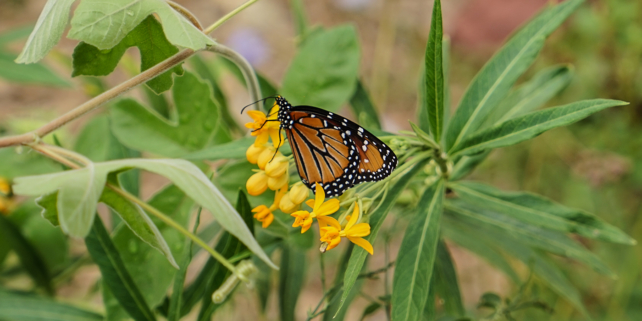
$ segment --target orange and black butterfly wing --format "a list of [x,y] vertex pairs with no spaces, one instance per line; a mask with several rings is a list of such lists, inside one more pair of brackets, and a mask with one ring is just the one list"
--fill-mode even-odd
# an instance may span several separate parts
[[[349,146],[350,150],[356,150],[357,157],[353,157],[350,166],[355,166],[352,162],[356,162],[356,173],[352,182],[353,185],[363,182],[377,181],[386,178],[396,168],[398,161],[396,156],[392,150],[384,143],[375,136],[357,124],[343,117],[315,107],[307,106],[297,106],[291,109],[291,115],[299,117],[308,117],[315,120],[315,125],[319,128],[333,131],[334,135],[337,140],[343,140],[344,146]],[[350,168],[349,173],[353,173],[355,168]],[[298,143],[290,141],[291,146]]]
[[360,154],[354,144],[345,134],[340,127],[321,113],[294,110],[289,113],[293,124],[285,128],[299,174],[303,183],[315,192],[316,184],[320,184],[328,197],[338,196],[352,186],[358,174],[359,161]]

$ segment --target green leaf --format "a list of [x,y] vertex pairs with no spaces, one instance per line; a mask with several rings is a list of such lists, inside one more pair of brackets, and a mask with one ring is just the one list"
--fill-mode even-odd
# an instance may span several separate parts
[[284,77],[281,91],[282,95],[294,105],[309,105],[335,112],[350,99],[354,92],[357,79],[360,56],[360,51],[355,29],[351,26],[343,26],[316,33],[308,37],[293,60]]
[[58,199],[58,209],[61,227],[70,234],[80,236],[86,235],[89,226],[95,214],[96,204],[105,184],[107,173],[118,171],[124,168],[136,167],[165,176],[201,206],[208,210],[226,230],[238,238],[255,254],[273,268],[277,268],[265,254],[240,216],[214,185],[209,180],[198,167],[187,161],[179,159],[125,159],[100,163],[91,163],[85,168],[46,175],[23,177],[15,179],[14,191],[16,194],[37,196],[59,190]]
[[103,316],[97,313],[45,298],[35,295],[25,293],[9,291],[0,288],[0,315],[3,320],[20,321],[98,321],[104,320]]
[[[167,314],[167,321],[179,321],[182,316],[181,310],[183,305],[183,289],[186,279],[189,265],[193,257],[193,249],[194,243],[190,240],[186,238],[181,260],[181,268],[175,275],[171,298],[170,299],[169,310]],[[200,220],[202,209],[199,208],[195,225],[194,224],[193,233],[196,233]]]
[[[144,71],[172,56],[178,52],[179,50],[167,40],[160,23],[152,14],[141,22],[137,27],[133,29],[115,46],[108,50],[101,50],[89,44],[82,42],[75,47],[73,55],[73,67],[72,78],[80,75],[97,76],[105,76],[112,73],[126,50],[131,47],[136,47],[139,49],[141,58],[141,71]],[[179,65],[146,82],[150,89],[158,94],[170,89],[173,83],[172,74],[183,75],[183,68]]]
[[404,251],[400,251],[397,257],[393,281],[392,302],[392,320],[416,320],[421,317],[429,292],[429,286],[433,271],[440,231],[440,224],[442,213],[442,204],[444,193],[444,182],[440,180],[425,190],[417,206],[418,211],[409,224],[400,247]]
[[555,254],[575,259],[588,265],[596,271],[611,277],[615,277],[614,273],[594,254],[581,246],[565,235],[552,231],[540,228],[531,224],[524,223],[508,216],[474,207],[463,202],[450,200],[444,206],[451,214],[459,216],[464,216],[468,219],[477,222],[477,225],[485,225],[489,229],[495,230],[495,233],[502,235],[509,235],[519,240],[523,243]]
[[212,146],[201,150],[184,155],[183,158],[191,160],[209,160],[232,159],[242,159],[246,157],[246,151],[253,143],[255,139],[254,137],[245,137],[234,141],[216,146]]
[[35,175],[54,172],[61,170],[61,165],[38,153],[18,153],[20,149],[12,148],[4,148],[0,150],[0,159],[3,159],[0,163],[0,176],[10,180],[16,177],[27,175]]
[[364,320],[369,316],[375,313],[384,307],[379,303],[375,302],[373,302],[365,308],[360,319],[358,319],[362,321]]
[[457,220],[452,218],[448,215],[445,215],[444,218],[442,230],[446,238],[454,242],[472,252],[486,261],[493,266],[502,271],[516,284],[524,283],[522,281],[502,252],[500,246],[496,246],[485,239],[473,237],[467,233],[468,230],[460,224]]
[[35,200],[36,204],[42,209],[41,215],[54,226],[58,226],[60,225],[57,208],[56,206],[58,198],[58,192],[53,192],[55,193],[46,194],[39,197]]
[[518,31],[483,68],[468,87],[449,125],[446,134],[446,146],[449,153],[455,150],[461,150],[460,146],[471,134],[477,130],[485,118],[505,96],[516,81],[533,62],[543,46],[546,39],[584,0],[569,0],[546,9]]
[[462,179],[475,169],[478,165],[484,161],[490,153],[492,151],[488,150],[481,153],[473,155],[468,156],[464,156],[456,162],[451,175],[450,178],[451,181],[456,181]]
[[71,21],[71,29],[68,34],[69,38],[86,42],[102,50],[113,48],[132,30],[150,14],[155,13],[160,17],[166,37],[172,44],[196,50],[202,49],[209,45],[213,45],[214,41],[197,28],[184,16],[170,7],[166,1],[160,0],[113,0],[106,2],[99,0],[83,0],[78,6]]
[[511,119],[479,132],[462,141],[458,146],[453,148],[450,152],[452,156],[461,155],[469,155],[478,153],[488,149],[492,149],[512,145],[532,138],[550,129],[571,124],[589,116],[594,113],[610,107],[627,105],[628,103],[614,100],[598,99],[575,102],[567,105],[547,109],[530,113],[523,116]]
[[36,249],[25,237],[17,226],[4,216],[0,214],[0,235],[2,235],[5,241],[9,244],[20,260],[22,266],[33,279],[37,285],[42,287],[49,293],[53,293],[53,288],[51,282],[51,276],[46,264],[41,256]]
[[120,304],[129,314],[133,318],[137,321],[144,320],[156,320],[139,289],[128,272],[120,256],[100,218],[94,221],[92,230],[86,239],[87,248],[93,260],[99,266],[104,283],[108,287]]
[[543,70],[538,73],[530,80],[511,92],[507,96],[487,117],[482,128],[488,127],[500,122],[531,112],[537,109],[564,89],[571,81],[573,74],[573,70],[571,66],[567,65],[560,65],[551,67]]
[[443,302],[445,312],[453,316],[465,316],[465,311],[461,295],[457,276],[454,263],[449,250],[446,244],[443,240],[439,240],[437,246],[437,250],[434,267],[433,282],[435,294],[440,297]]
[[153,112],[131,99],[124,99],[115,104],[111,109],[112,129],[114,134],[124,145],[137,150],[146,151],[163,156],[176,157],[214,145],[216,129],[221,123],[219,118],[218,107],[211,98],[211,87],[192,73],[186,73],[181,77],[177,77],[172,90],[178,116],[177,124],[160,117]]
[[15,61],[18,63],[34,63],[44,58],[49,51],[59,42],[62,35],[68,22],[69,12],[75,0],[48,0],[40,15],[36,24],[27,41],[22,51]]
[[23,202],[20,206],[13,210],[8,218],[19,228],[21,233],[24,237],[33,247],[42,259],[51,275],[55,275],[63,269],[67,267],[69,259],[69,251],[68,240],[61,230],[42,219],[40,215],[40,209],[34,202]]
[[[340,309],[342,304],[347,304],[347,307],[360,293],[365,278],[358,279],[350,290],[350,291],[344,303],[337,299],[343,296],[344,291],[342,285],[348,263],[355,246],[353,243],[350,243],[341,257],[341,259],[337,267],[337,272],[333,284],[334,291],[327,296],[328,304],[323,315],[323,321],[343,321],[349,309]],[[367,264],[364,264],[361,273],[363,273],[364,269]]]
[[[187,314],[198,298],[202,297],[202,304],[198,319],[202,321],[208,321],[212,319],[212,314],[223,304],[228,300],[230,296],[220,304],[214,304],[212,300],[212,295],[223,283],[231,274],[229,270],[221,265],[217,260],[210,258],[194,283],[186,292],[185,296],[185,304],[182,309],[183,314]],[[225,231],[217,243],[216,250],[226,258],[231,258],[247,250],[247,248],[236,238]],[[241,215],[245,223],[252,233],[254,233],[254,225],[252,209],[247,197],[243,191],[238,191],[237,204],[237,210]]]
[[504,192],[493,187],[478,183],[462,181],[458,183],[452,183],[448,186],[455,190],[458,196],[469,204],[508,215],[526,223],[553,230],[569,233],[575,233],[588,238],[597,239],[617,243],[632,245],[636,244],[636,241],[617,228],[605,222],[598,217],[580,210],[572,209],[535,194],[520,192]]
[[14,62],[16,55],[9,53],[0,51],[0,77],[13,82],[51,86],[62,87],[71,87],[71,84],[66,80],[62,78],[43,64],[40,63],[36,64],[25,65]]
[[179,269],[179,266],[173,256],[167,243],[159,230],[149,216],[143,210],[139,205],[135,204],[109,188],[105,188],[101,196],[100,201],[105,204],[117,213],[130,230],[138,237],[146,243],[161,252],[167,259],[174,268]]
[[368,93],[364,87],[362,81],[358,80],[355,91],[350,99],[350,105],[357,118],[359,124],[365,128],[381,130],[381,125],[377,110],[373,104]]
[[[256,73],[259,83],[262,97],[271,97],[277,95],[277,90],[274,84],[273,84],[266,78],[260,73]],[[247,84],[245,83],[245,79],[240,69],[236,65],[235,63],[230,60],[226,59],[221,59],[220,62],[239,82],[247,88]],[[267,110],[273,106],[267,106],[263,109]]]
[[[582,302],[581,296],[579,292],[569,281],[560,270],[545,256],[523,244],[520,240],[504,233],[498,234],[493,229],[489,229],[487,225],[479,225],[474,221],[466,219],[457,218],[458,230],[457,237],[463,237],[468,238],[475,243],[488,244],[492,247],[499,248],[506,252],[513,257],[519,260],[532,269],[533,273],[536,275],[554,291],[567,300],[579,311],[583,313],[585,317],[590,317]],[[447,219],[450,215],[445,216]],[[453,232],[451,236],[455,235]]]
[[[429,118],[426,120],[420,120],[420,125],[429,124],[429,129],[433,136],[435,141],[439,142],[443,131],[444,123],[444,92],[443,53],[442,42],[443,44],[443,32],[442,21],[441,4],[440,0],[434,1],[430,32],[425,54],[425,94],[422,96],[427,100],[424,107],[428,110],[420,112],[420,117],[423,116]],[[423,129],[428,132],[428,127]]]
[[306,257],[304,252],[292,246],[287,246],[282,247],[280,270],[279,271],[279,288],[278,286],[280,320],[285,321],[292,321],[296,320],[295,315],[296,304],[304,284],[306,264]]
[[[154,307],[161,303],[172,283],[174,277],[178,271],[172,266],[164,255],[147,244],[129,229],[122,225],[113,232],[113,242],[134,282],[140,289],[144,289],[142,294],[149,306]],[[193,202],[178,188],[174,185],[169,185],[151,197],[148,203],[155,208],[162,212],[183,227],[187,227]],[[152,218],[154,224],[162,234],[162,236],[170,246],[171,253],[176,257],[180,257],[185,248],[185,236],[176,230],[157,219]],[[121,320],[127,317],[127,313],[109,290],[103,287],[103,294],[108,320]]]
[[[409,171],[402,175],[394,185],[393,184],[381,199],[377,209],[370,215],[370,220],[371,232],[367,239],[370,243],[374,245],[378,232],[388,214],[403,191],[410,182],[423,168],[428,160],[423,160],[412,167]],[[340,311],[361,271],[367,256],[368,252],[358,246],[352,253],[345,272],[343,288],[344,292],[341,298],[340,305],[337,311]]]

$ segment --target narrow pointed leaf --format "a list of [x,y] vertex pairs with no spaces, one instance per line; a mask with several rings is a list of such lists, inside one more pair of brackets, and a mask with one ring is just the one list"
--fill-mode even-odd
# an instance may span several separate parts
[[295,310],[298,299],[304,283],[306,267],[306,263],[305,252],[293,246],[287,245],[283,247],[281,255],[281,262],[279,274],[279,286],[278,290],[279,296],[279,304],[280,320],[287,321],[292,321],[296,320],[295,315]]
[[469,137],[456,147],[451,150],[452,155],[472,155],[487,150],[512,145],[535,137],[548,130],[576,122],[606,108],[626,105],[629,103],[613,100],[599,99],[582,101],[530,113],[523,116],[511,119],[479,132]]
[[392,321],[407,320],[418,320],[423,313],[429,291],[430,280],[432,276],[440,233],[440,227],[442,211],[442,204],[444,193],[444,182],[440,180],[427,189],[421,197],[417,207],[417,213],[410,223],[406,231],[397,257],[393,281],[392,304]]
[[[427,100],[424,106],[427,110],[423,113],[420,112],[420,116],[427,116],[430,131],[433,136],[435,141],[439,142],[443,131],[444,123],[444,95],[443,50],[442,46],[443,40],[443,33],[441,7],[441,0],[435,0],[434,2],[430,32],[425,54],[425,93],[423,97]],[[420,125],[426,124],[426,120],[420,120]],[[427,128],[422,128],[425,130],[429,129]]]
[[[413,166],[409,171],[402,175],[394,185],[392,185],[385,195],[379,200],[380,204],[376,210],[371,214],[370,218],[371,234],[365,238],[374,245],[379,230],[388,214],[403,191],[410,182],[423,168],[428,161],[424,160]],[[343,287],[344,291],[341,298],[341,302],[337,311],[340,311],[348,296],[364,265],[368,252],[358,246],[353,250],[345,272]]]
[[468,156],[464,156],[456,162],[449,180],[456,181],[461,179],[465,177],[469,174],[481,163],[485,160],[490,153],[490,151],[488,150],[481,153],[473,155]]
[[449,125],[446,135],[446,145],[449,153],[454,149],[462,149],[458,146],[473,133],[477,130],[486,117],[506,95],[515,82],[532,63],[535,59],[543,46],[546,39],[584,0],[569,0],[548,8],[539,14],[516,33],[484,67],[478,74],[467,89]]
[[3,320],[22,321],[101,321],[105,318],[100,314],[46,298],[31,294],[11,291],[0,289],[0,316]]
[[461,182],[448,185],[456,191],[458,196],[470,204],[483,208],[499,212],[513,217],[521,221],[541,227],[568,233],[575,233],[589,238],[624,244],[634,245],[636,241],[617,228],[605,222],[598,217],[580,210],[569,208],[538,195],[524,192],[505,192],[487,185],[471,182]]
[[614,273],[594,254],[571,239],[567,236],[557,232],[543,229],[533,225],[522,222],[508,216],[471,206],[461,201],[455,201],[451,200],[443,206],[456,215],[460,215],[475,221],[480,225],[486,225],[490,229],[496,230],[496,233],[509,235],[520,240],[525,244],[559,255],[575,259],[588,265],[596,271],[611,277],[615,277]]
[[92,257],[93,261],[98,265],[105,283],[123,308],[125,309],[134,320],[139,321],[156,320],[140,290],[133,280],[126,268],[120,256],[100,218],[94,220],[93,227],[89,235],[86,239],[87,248]]
[[497,123],[511,119],[533,111],[543,105],[566,87],[571,81],[573,74],[573,68],[567,65],[549,67],[539,72],[531,79],[511,92],[506,97],[491,113],[485,121],[483,127],[488,127]]
[[17,63],[34,63],[44,58],[49,51],[59,42],[62,35],[68,22],[69,13],[72,5],[76,0],[48,0],[43,9],[34,28],[29,37],[22,51],[16,60]]
[[435,261],[433,279],[434,280],[435,294],[442,300],[445,312],[452,316],[460,317],[465,315],[465,311],[463,303],[456,271],[454,263],[447,245],[442,239],[438,243]]
[[381,130],[381,125],[377,111],[371,99],[362,82],[358,79],[355,91],[350,100],[350,105],[357,118],[359,124],[361,124],[364,128]]

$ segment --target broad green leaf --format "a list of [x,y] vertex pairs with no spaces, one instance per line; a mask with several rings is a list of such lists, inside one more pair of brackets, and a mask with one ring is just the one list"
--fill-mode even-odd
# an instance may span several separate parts
[[[256,75],[258,79],[259,84],[261,91],[262,98],[271,97],[277,95],[277,87],[261,74],[257,73]],[[235,63],[230,60],[226,59],[221,59],[220,62],[221,64],[247,88],[244,77],[240,69],[236,65]],[[264,105],[264,109],[267,110],[273,106]]]
[[440,235],[440,224],[442,213],[442,204],[444,193],[444,180],[440,180],[425,190],[417,206],[417,213],[413,218],[407,228],[400,246],[401,250],[397,256],[393,280],[392,303],[392,320],[418,320],[422,314],[429,292],[429,286],[433,271],[437,249],[437,245]]
[[[367,239],[370,243],[374,245],[378,232],[388,214],[403,191],[410,182],[423,168],[427,161],[425,159],[414,166],[407,172],[400,177],[397,182],[391,186],[384,196],[380,198],[378,207],[370,216],[370,220],[371,232]],[[369,253],[358,246],[352,253],[345,272],[343,288],[344,292],[341,298],[340,304],[337,311],[341,311],[341,308],[347,299],[354,284],[362,270],[362,268]]]
[[44,288],[49,293],[53,293],[53,288],[51,282],[51,276],[46,264],[40,254],[32,244],[27,240],[18,227],[3,215],[0,215],[0,235],[2,235],[4,241],[10,244],[11,247],[20,260],[22,266],[33,279],[37,285]]
[[486,117],[506,95],[516,81],[533,62],[543,46],[546,39],[584,0],[569,0],[546,9],[518,31],[482,69],[468,87],[449,125],[446,134],[446,147],[449,153],[462,149],[460,145],[473,133],[477,130]]
[[[531,268],[534,274],[550,287],[554,291],[567,300],[572,303],[577,310],[583,313],[585,317],[589,316],[587,311],[582,302],[581,296],[579,292],[560,270],[547,257],[523,244],[520,240],[509,235],[496,233],[493,229],[489,229],[486,225],[479,225],[474,221],[466,219],[457,218],[456,221],[458,228],[457,238],[467,238],[472,242],[483,244],[488,244],[492,247],[501,249],[513,257],[524,263],[527,267]],[[451,233],[451,236],[455,236],[455,233]],[[451,215],[445,215],[446,218]]]
[[451,150],[452,156],[463,155],[470,155],[479,153],[485,150],[508,146],[533,138],[546,131],[554,128],[571,124],[589,116],[594,113],[610,107],[627,105],[628,103],[614,100],[597,99],[576,102],[566,105],[547,109],[530,113],[523,116],[511,119],[479,132],[466,139],[459,145]]
[[437,251],[435,261],[433,278],[435,294],[440,298],[443,303],[445,312],[453,316],[465,316],[465,311],[461,295],[457,276],[454,263],[449,250],[446,244],[443,240],[439,240],[437,247]]
[[489,114],[482,128],[491,126],[497,123],[511,119],[533,111],[537,109],[565,88],[571,81],[573,74],[573,70],[571,66],[567,65],[560,65],[551,67],[543,70],[538,73],[530,80],[517,88],[507,95],[505,99]]
[[75,0],[48,0],[43,9],[34,28],[29,37],[22,51],[15,61],[18,63],[34,63],[44,58],[49,51],[59,42],[62,35],[68,22],[69,12]]
[[[205,292],[195,291],[194,294],[203,294],[202,299],[202,305],[199,314],[198,320],[205,321],[211,320],[214,312],[229,299],[231,295],[221,304],[214,304],[212,300],[212,295],[223,283],[231,274],[229,270],[221,265],[217,260],[209,259],[196,282],[200,281],[204,282],[205,288]],[[243,252],[247,249],[238,239],[226,232],[222,235],[217,244],[216,250],[227,258],[231,258]],[[236,209],[241,215],[245,223],[252,233],[254,233],[254,223],[252,209],[247,197],[243,191],[238,192]],[[187,296],[182,310],[185,314],[189,312]],[[202,289],[201,285],[194,284],[197,290]]]
[[106,2],[99,0],[83,0],[78,6],[71,21],[71,29],[68,34],[69,38],[86,42],[101,50],[110,49],[117,45],[125,36],[150,14],[155,13],[160,17],[166,37],[172,44],[196,50],[204,48],[208,45],[214,44],[213,40],[199,30],[186,18],[178,12],[171,8],[167,2],[162,0],[113,0]]
[[19,229],[24,238],[32,245],[42,259],[51,275],[54,275],[66,268],[69,262],[69,250],[68,239],[60,229],[43,220],[40,214],[41,210],[34,202],[23,202],[20,206],[13,210],[8,217]]
[[[172,266],[164,255],[141,240],[132,230],[122,225],[113,232],[113,242],[134,282],[142,291],[143,296],[150,307],[154,307],[161,303],[172,283],[173,278],[177,272],[176,268]],[[165,214],[183,227],[187,227],[193,202],[178,188],[173,185],[169,185],[154,195],[148,202],[152,206]],[[184,251],[185,236],[156,218],[151,219],[169,245],[172,255],[179,258]],[[103,288],[103,294],[108,320],[120,320],[127,317],[127,313],[118,302],[111,292]]]
[[[144,71],[172,56],[178,52],[179,50],[167,40],[160,23],[152,14],[141,22],[137,27],[133,29],[115,46],[108,50],[101,50],[85,42],[78,44],[74,50],[73,57],[73,68],[72,77],[81,75],[96,76],[105,76],[112,73],[126,50],[131,47],[136,47],[139,49],[141,58],[141,71]],[[173,83],[172,74],[183,75],[183,68],[179,65],[146,82],[146,83],[154,92],[158,94],[170,89]]]
[[151,219],[139,205],[133,203],[109,188],[105,188],[101,196],[100,201],[105,204],[117,213],[130,230],[138,237],[146,243],[159,251],[165,256],[172,266],[178,269],[179,267],[173,256],[167,243],[159,230]]
[[0,159],[3,159],[0,163],[0,176],[10,180],[16,177],[28,175],[35,175],[54,172],[61,170],[61,165],[38,153],[20,152],[20,148],[4,148],[0,150]]
[[548,229],[569,233],[575,233],[589,238],[624,244],[635,245],[636,241],[617,228],[605,222],[598,217],[580,210],[569,208],[538,195],[524,192],[505,192],[487,185],[471,182],[463,182],[449,184],[450,188],[454,189],[460,197],[468,203],[478,207],[499,212],[513,217],[524,222]]
[[[201,150],[190,153],[182,156],[182,158],[190,160],[211,160],[209,161],[224,159],[242,159],[246,158],[246,152],[256,139],[253,137],[245,137],[231,142],[219,145],[207,147]],[[291,155],[291,149],[289,144],[285,144],[278,150],[285,155]]]
[[[220,192],[209,180],[198,167],[187,161],[179,159],[126,159],[99,163],[91,163],[85,168],[53,174],[16,178],[14,188],[15,194],[37,196],[59,190],[58,199],[58,209],[60,221],[64,231],[69,231],[69,234],[81,237],[86,234],[95,214],[96,204],[105,184],[107,173],[118,171],[124,168],[136,167],[165,176],[201,206],[209,211],[225,229],[242,241],[252,252],[272,267],[277,268],[265,254],[240,216]],[[73,222],[68,219],[79,218]]]
[[95,312],[83,309],[35,295],[26,293],[9,291],[0,288],[0,316],[3,320],[20,321],[100,321],[105,320],[103,316]]
[[44,65],[40,63],[36,64],[25,65],[14,62],[16,55],[9,53],[0,51],[0,78],[2,78],[12,82],[34,84],[61,87],[71,87],[71,84]]
[[381,125],[377,111],[371,100],[369,95],[363,85],[362,81],[358,80],[355,91],[350,99],[350,105],[357,118],[359,124],[365,128],[381,130]]
[[483,238],[476,238],[469,235],[465,227],[462,228],[457,220],[452,218],[448,215],[445,215],[444,217],[442,230],[446,238],[454,242],[485,260],[491,265],[505,273],[516,284],[521,284],[523,282],[511,264],[502,252],[500,247],[496,247],[485,239]]
[[509,235],[519,240],[523,243],[555,254],[575,259],[588,265],[596,271],[611,277],[616,277],[613,273],[597,256],[563,234],[553,231],[543,229],[531,224],[524,223],[508,216],[471,206],[461,201],[450,200],[443,206],[454,215],[465,216],[467,219],[475,221],[479,225],[485,225],[489,229],[495,230],[495,233],[502,235]]
[[443,53],[442,42],[443,44],[443,34],[441,4],[440,0],[435,0],[434,3],[429,37],[425,53],[425,94],[422,96],[427,100],[423,107],[428,109],[420,113],[420,117],[428,117],[427,122],[424,118],[419,121],[420,125],[429,124],[429,128],[422,128],[426,131],[430,130],[433,136],[435,141],[439,142],[443,131],[444,123],[444,92]]
[[105,284],[120,304],[129,314],[133,318],[137,321],[146,320],[156,320],[140,290],[134,282],[125,265],[108,232],[104,226],[101,219],[94,220],[92,230],[85,240],[89,252],[93,260],[98,266]]
[[8,254],[11,250],[11,245],[8,240],[6,240],[4,236],[0,235],[0,267],[2,267],[2,265]]
[[294,105],[309,105],[335,112],[350,99],[354,92],[357,79],[360,56],[360,51],[355,29],[351,26],[343,26],[316,33],[308,37],[302,45],[284,76],[281,94]]
[[304,284],[306,265],[306,257],[304,252],[292,246],[282,246],[280,270],[279,271],[279,288],[278,286],[280,320],[285,321],[292,321],[296,320],[295,315],[295,309],[299,296]]
[[430,321],[436,320],[437,311],[436,302],[435,286],[437,274],[433,274],[430,282],[429,291],[423,310],[421,317],[419,320]]
[[216,128],[222,124],[219,118],[218,106],[212,100],[210,86],[191,73],[186,73],[181,77],[175,78],[175,84],[172,89],[178,117],[178,123],[171,122],[163,118],[131,99],[124,99],[115,104],[111,109],[112,129],[114,134],[124,145],[137,150],[146,151],[165,156],[176,157],[216,144],[215,136]]

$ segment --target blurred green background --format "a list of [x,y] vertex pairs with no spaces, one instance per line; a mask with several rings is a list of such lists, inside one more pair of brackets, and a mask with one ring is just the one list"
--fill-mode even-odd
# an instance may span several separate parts
[[[606,110],[569,127],[552,130],[531,141],[496,151],[472,174],[471,179],[486,182],[505,190],[525,190],[542,194],[566,205],[587,210],[622,229],[638,241],[642,241],[642,99],[642,1],[628,0],[589,0],[550,38],[536,63],[523,78],[528,79],[539,70],[556,64],[570,64],[575,75],[568,87],[550,102],[550,106],[591,98],[612,98],[631,102],[629,106]],[[414,118],[417,101],[416,94],[430,22],[432,1],[418,0],[302,0],[310,25],[332,26],[344,23],[357,25],[362,47],[361,76],[384,120],[384,130],[410,129],[407,120]],[[22,41],[0,44],[0,132],[30,128],[84,102],[102,86],[112,86],[129,77],[126,64],[102,83],[70,78],[70,58],[75,42],[65,39],[41,65],[13,71],[7,62],[21,49]],[[443,3],[445,33],[451,39],[450,90],[454,107],[475,73],[510,34],[551,0],[448,0]],[[292,0],[262,0],[224,25],[215,35],[218,40],[240,52],[267,78],[278,83],[295,52],[297,23],[292,14]],[[615,281],[569,261],[565,264],[567,276],[580,288],[584,302],[596,320],[642,320],[642,246],[627,247],[583,240],[595,252],[620,276]],[[454,257],[467,310],[484,315],[475,307],[483,292],[492,291],[511,298],[519,289],[486,263],[450,243]],[[35,22],[44,2],[34,0],[1,0],[0,5],[0,33],[29,34],[21,31]],[[206,24],[243,2],[239,0],[183,0],[178,2],[194,12]],[[567,303],[557,301],[552,317],[540,311],[528,311],[515,315],[521,320],[582,320]],[[316,255],[310,258],[309,280],[299,303],[300,316],[319,300]],[[250,98],[231,75],[223,88],[233,108],[244,106]],[[58,293],[61,297],[76,298],[92,292],[86,288],[90,282],[78,281]],[[77,132],[88,117],[57,133],[63,141]],[[146,197],[162,183],[148,178],[141,193]],[[357,302],[348,316],[358,318],[367,302]],[[96,270],[83,271],[83,280],[96,280]],[[385,320],[384,313],[377,313],[370,320]],[[543,290],[539,297],[546,302],[550,294]],[[229,308],[225,311],[234,316],[238,309]],[[132,57],[139,53],[130,50]],[[351,116],[345,108],[342,113]]]

